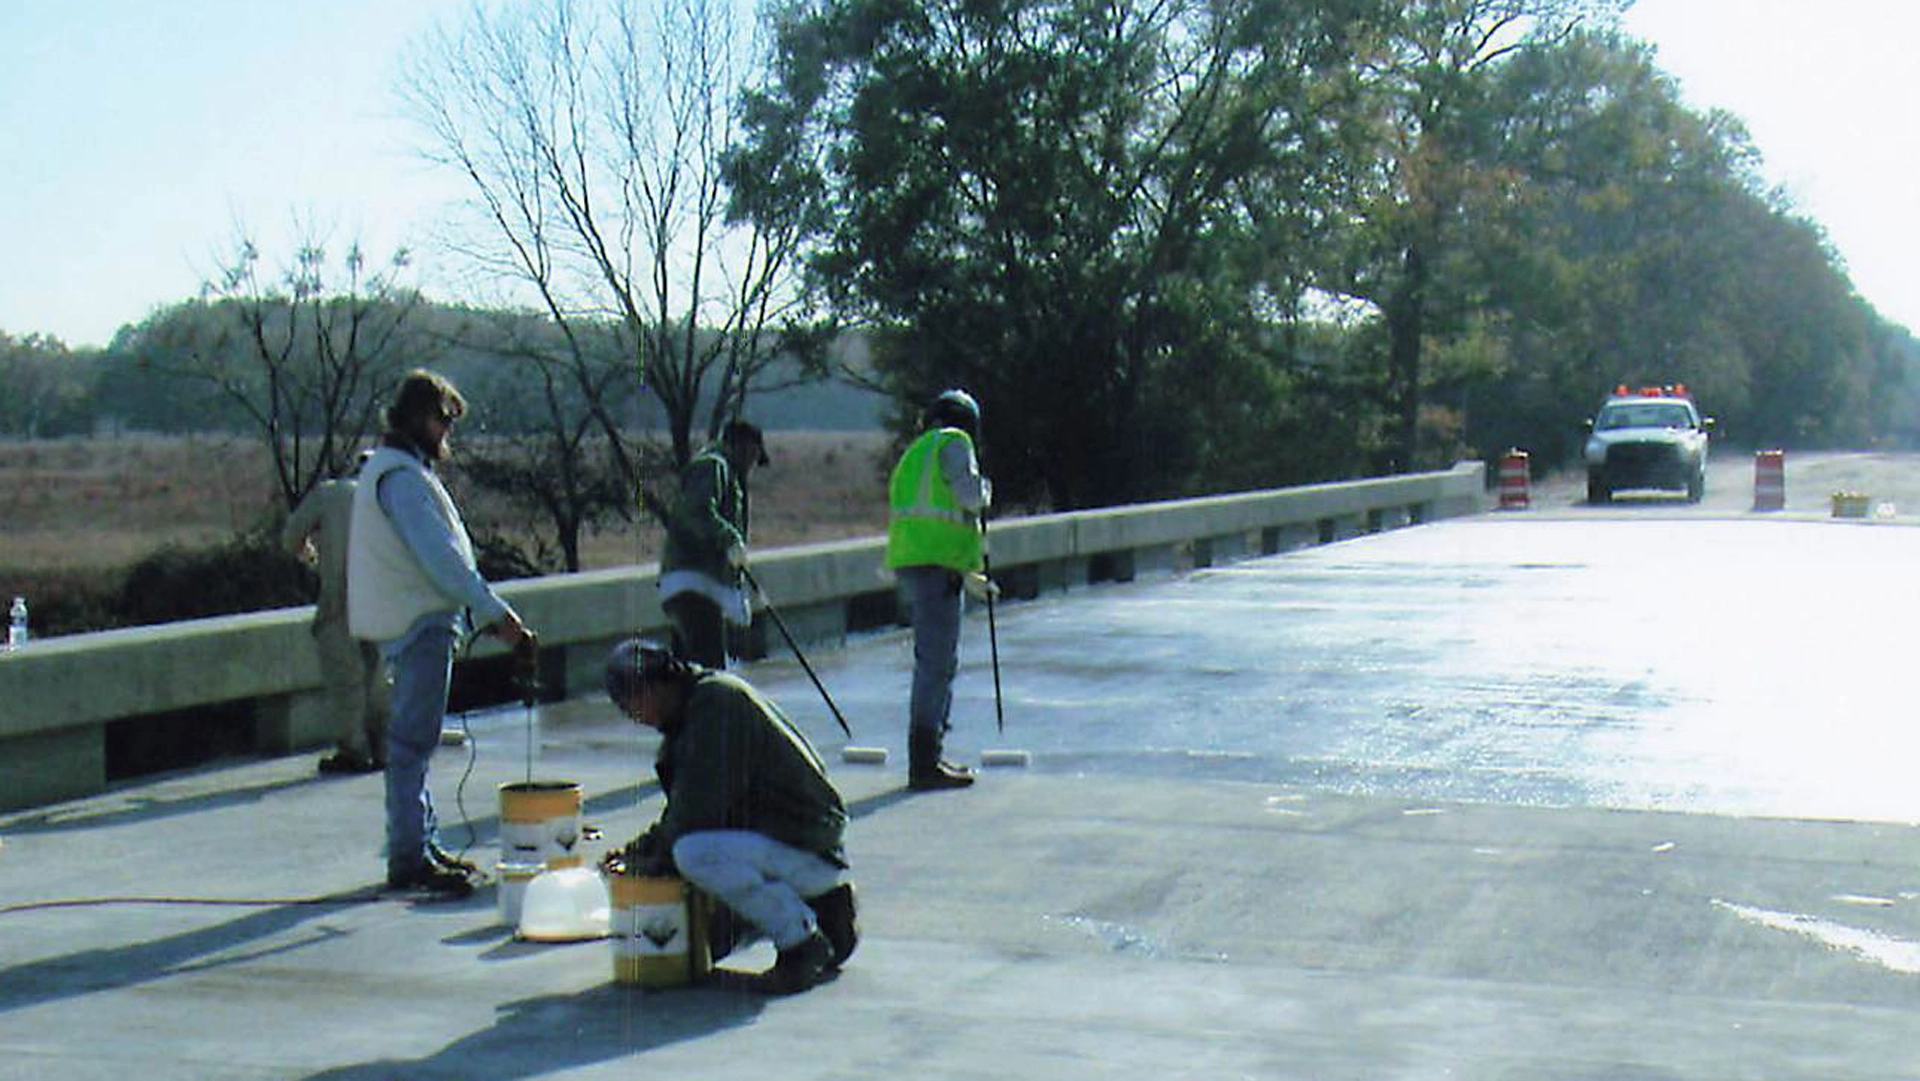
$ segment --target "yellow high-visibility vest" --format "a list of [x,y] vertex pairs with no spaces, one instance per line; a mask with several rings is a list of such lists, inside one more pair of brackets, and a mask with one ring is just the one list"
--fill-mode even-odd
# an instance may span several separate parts
[[886,565],[890,568],[914,566],[942,566],[962,573],[982,570],[984,563],[983,537],[975,515],[961,508],[940,466],[940,451],[954,440],[964,441],[971,452],[971,438],[958,428],[941,428],[925,432],[906,449],[890,478],[890,520]]

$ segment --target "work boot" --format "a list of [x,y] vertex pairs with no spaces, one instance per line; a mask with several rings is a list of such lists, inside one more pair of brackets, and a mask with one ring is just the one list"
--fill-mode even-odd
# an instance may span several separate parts
[[974,776],[969,768],[945,760],[941,755],[942,739],[941,733],[916,730],[909,733],[909,788],[916,791],[935,791],[968,787],[974,783]]
[[801,942],[790,948],[778,951],[775,964],[756,979],[754,989],[769,995],[790,995],[805,991],[821,982],[825,978],[833,952],[833,947],[821,932],[815,931]]
[[836,969],[842,966],[854,951],[858,943],[857,908],[853,883],[843,883],[830,891],[805,901],[815,914],[820,932],[833,948],[829,966]]
[[910,771],[909,788],[916,791],[936,791],[969,787],[974,783],[975,777],[969,768],[940,759],[928,768]]
[[470,896],[474,889],[473,880],[466,875],[455,871],[435,867],[423,862],[418,868],[403,872],[388,871],[387,889],[416,891],[446,899],[460,899]]
[[340,750],[318,761],[317,772],[323,775],[340,775],[361,774],[379,771],[383,768],[382,764],[369,757],[356,752]]
[[431,843],[427,846],[426,853],[428,863],[433,867],[471,877],[480,875],[480,868],[474,863],[450,852],[435,843]]
[[728,906],[707,894],[697,891],[689,902],[702,906],[709,954],[713,962],[717,962],[763,936],[755,926],[732,911]]

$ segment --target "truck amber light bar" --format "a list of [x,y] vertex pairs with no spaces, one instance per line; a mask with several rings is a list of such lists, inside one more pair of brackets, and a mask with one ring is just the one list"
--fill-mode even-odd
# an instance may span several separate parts
[[1613,397],[1639,397],[1658,398],[1663,397],[1690,398],[1688,387],[1684,384],[1673,384],[1662,386],[1643,386],[1636,391],[1631,389],[1625,384],[1618,384],[1614,391]]

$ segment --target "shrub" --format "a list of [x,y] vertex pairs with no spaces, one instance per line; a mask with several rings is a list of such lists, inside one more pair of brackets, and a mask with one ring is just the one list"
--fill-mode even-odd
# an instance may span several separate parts
[[271,530],[262,529],[239,535],[217,547],[189,549],[172,544],[144,558],[128,569],[113,607],[121,625],[143,625],[307,604],[313,602],[316,587],[314,574],[296,558],[280,548]]
[[29,602],[31,634],[36,638],[80,633],[110,628],[119,625],[114,613],[114,606],[120,586],[120,573],[105,576],[85,570],[53,571],[38,570],[31,573],[0,571],[0,607],[8,604],[13,596],[25,596]]

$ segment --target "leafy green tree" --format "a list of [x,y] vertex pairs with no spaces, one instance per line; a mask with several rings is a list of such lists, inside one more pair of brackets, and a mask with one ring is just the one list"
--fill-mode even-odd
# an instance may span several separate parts
[[1485,76],[1486,120],[1472,144],[1471,160],[1487,175],[1500,177],[1501,199],[1479,203],[1464,217],[1469,255],[1461,267],[1485,324],[1496,318],[1503,344],[1488,367],[1433,381],[1433,399],[1453,403],[1468,414],[1468,441],[1492,453],[1513,445],[1528,447],[1543,464],[1556,464],[1579,450],[1579,419],[1617,382],[1733,385],[1723,372],[1724,329],[1714,318],[1725,279],[1693,261],[1713,244],[1706,222],[1724,200],[1744,198],[1750,150],[1740,129],[1723,117],[1701,118],[1685,109],[1644,48],[1607,33],[1582,33],[1518,53]]
[[1434,463],[1422,452],[1420,423],[1429,373],[1425,353],[1429,339],[1462,333],[1485,299],[1474,292],[1473,250],[1480,230],[1499,223],[1499,211],[1509,196],[1506,174],[1486,167],[1487,140],[1498,133],[1503,118],[1489,103],[1490,78],[1497,69],[1529,51],[1560,42],[1582,25],[1612,23],[1625,5],[1621,0],[1397,0],[1393,25],[1370,60],[1369,88],[1376,125],[1372,166],[1359,172],[1357,209],[1333,231],[1321,287],[1339,296],[1364,300],[1378,309],[1387,334],[1387,362],[1381,400],[1393,423],[1377,468],[1394,472]]
[[1373,5],[1364,2],[1002,0],[901,4],[885,0],[826,0],[776,11],[774,73],[744,104],[748,140],[731,161],[736,210],[756,219],[805,222],[820,244],[812,269],[841,314],[873,329],[880,380],[908,414],[946,385],[965,385],[984,400],[988,463],[1004,496],[1061,508],[1094,506],[1190,490],[1204,466],[1238,450],[1225,435],[1258,430],[1283,381],[1267,363],[1269,323],[1294,310],[1304,253],[1290,243],[1328,212],[1358,70],[1352,61]]
[[1506,345],[1497,368],[1435,390],[1436,397],[1481,402],[1473,440],[1492,451],[1510,443],[1530,447],[1550,465],[1578,451],[1578,420],[1615,384],[1686,383],[1736,440],[1806,446],[1871,439],[1871,389],[1889,376],[1874,365],[1870,313],[1852,294],[1843,270],[1817,229],[1759,181],[1758,154],[1735,117],[1688,111],[1646,47],[1607,33],[1581,33],[1516,56],[1488,76],[1490,127],[1473,158],[1489,175],[1503,176],[1507,196],[1485,216],[1471,217],[1474,256],[1464,280],[1475,284],[1482,314],[1497,314]]
[[1912,448],[1920,447],[1920,341],[1906,328],[1889,321],[1875,313],[1871,334],[1876,404],[1874,428],[1877,440],[1885,445]]
[[32,333],[19,339],[0,330],[0,386],[6,389],[0,397],[0,434],[32,439],[87,433],[91,425],[84,405],[90,392],[97,354],[87,351],[75,353],[56,337]]

